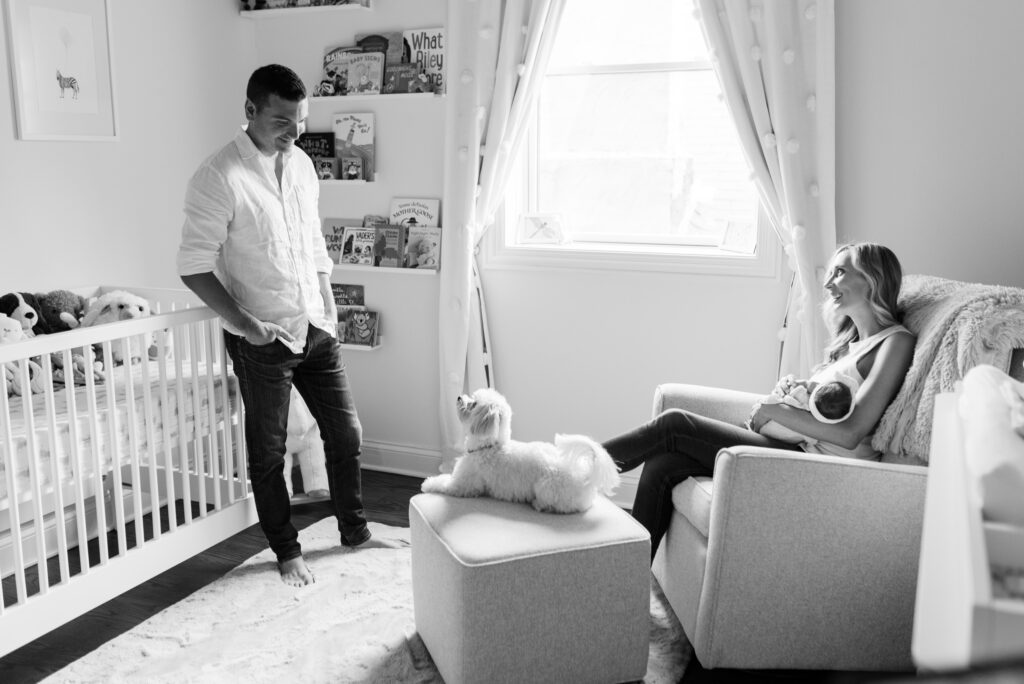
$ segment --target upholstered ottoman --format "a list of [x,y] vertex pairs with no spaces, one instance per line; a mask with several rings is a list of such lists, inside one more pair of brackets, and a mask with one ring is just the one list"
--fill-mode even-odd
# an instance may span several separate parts
[[648,657],[650,574],[649,533],[628,514],[603,497],[585,513],[568,515],[539,513],[526,504],[514,504],[487,498],[459,498],[421,493],[410,500],[413,596],[416,628],[447,684],[513,682],[619,682],[643,679]]

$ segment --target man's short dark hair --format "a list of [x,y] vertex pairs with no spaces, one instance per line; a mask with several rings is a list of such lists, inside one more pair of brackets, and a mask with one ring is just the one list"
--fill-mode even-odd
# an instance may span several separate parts
[[302,81],[294,71],[287,67],[277,64],[271,64],[255,69],[247,83],[246,97],[259,108],[266,104],[270,95],[274,94],[285,100],[295,102],[306,98],[306,89]]

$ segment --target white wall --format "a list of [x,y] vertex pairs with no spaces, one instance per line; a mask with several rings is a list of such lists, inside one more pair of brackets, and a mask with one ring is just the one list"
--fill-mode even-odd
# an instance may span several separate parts
[[254,60],[253,26],[239,20],[235,2],[203,0],[111,0],[113,67],[120,140],[115,142],[85,142],[17,141],[5,18],[0,42],[0,90],[10,105],[0,109],[0,233],[3,237],[4,266],[0,271],[0,291],[37,291],[101,284],[179,287],[173,262],[180,234],[185,183],[202,159],[233,134],[236,123],[241,121],[245,82]]
[[840,240],[874,240],[891,246],[900,257],[907,272],[926,273],[970,281],[1024,286],[1024,270],[1020,267],[1024,244],[1024,133],[1020,115],[1024,108],[1024,53],[1019,46],[1024,21],[1024,4],[1018,0],[840,0],[837,4],[837,221]]

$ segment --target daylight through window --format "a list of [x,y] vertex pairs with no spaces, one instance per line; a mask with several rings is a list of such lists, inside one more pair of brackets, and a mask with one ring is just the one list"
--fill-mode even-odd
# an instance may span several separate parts
[[517,231],[510,231],[512,244],[530,244],[546,221],[554,220],[576,246],[631,245],[654,252],[667,246],[707,245],[751,253],[755,247],[759,202],[737,135],[723,100],[692,0],[568,0],[539,101],[536,124],[526,150],[524,213]]

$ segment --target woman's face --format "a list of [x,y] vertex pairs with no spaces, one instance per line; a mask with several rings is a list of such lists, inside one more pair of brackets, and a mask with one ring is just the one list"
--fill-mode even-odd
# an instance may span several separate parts
[[824,286],[831,298],[836,311],[844,311],[867,303],[870,290],[870,284],[863,274],[853,266],[850,250],[844,250],[835,257],[831,269],[827,275]]

